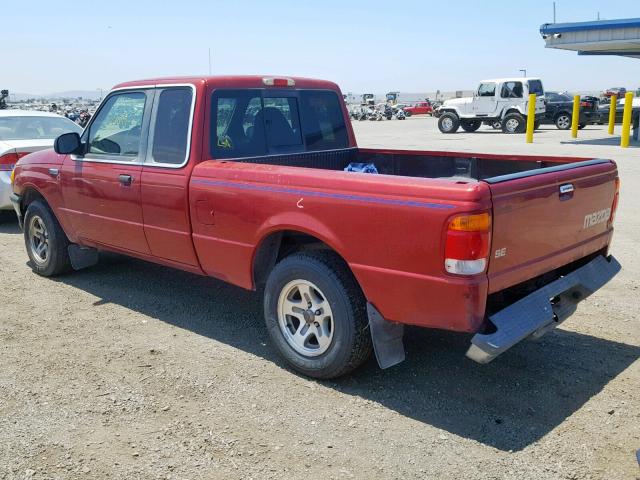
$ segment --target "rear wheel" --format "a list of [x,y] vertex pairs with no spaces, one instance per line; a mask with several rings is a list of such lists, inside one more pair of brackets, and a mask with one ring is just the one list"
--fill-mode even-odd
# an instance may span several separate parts
[[461,120],[460,125],[464,131],[472,133],[473,132],[477,131],[480,127],[482,123],[481,121],[477,120]]
[[355,369],[369,357],[372,347],[366,311],[366,301],[355,279],[342,259],[331,251],[315,251],[292,254],[281,261],[274,267],[267,281],[264,300],[265,320],[272,341],[276,349],[294,369],[308,376],[324,379],[338,377]]
[[571,116],[566,113],[562,113],[556,117],[555,122],[556,127],[561,130],[568,130],[571,126]]
[[54,276],[69,271],[71,267],[68,251],[69,241],[57,220],[47,205],[37,199],[29,205],[26,211],[24,222],[24,239],[27,252],[32,264],[32,269],[41,276]]
[[524,132],[525,124],[525,118],[518,113],[508,113],[504,118],[502,122],[502,129],[503,133],[511,134],[522,133]]
[[438,127],[441,132],[446,134],[458,132],[457,131],[460,125],[460,120],[458,116],[454,113],[450,112],[444,112],[439,118],[438,123]]

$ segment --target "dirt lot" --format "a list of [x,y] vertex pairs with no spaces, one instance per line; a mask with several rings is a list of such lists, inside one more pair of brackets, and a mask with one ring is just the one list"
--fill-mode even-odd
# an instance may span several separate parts
[[36,277],[27,264],[21,234],[13,223],[0,227],[0,478],[221,479],[245,478],[522,479],[640,479],[634,453],[640,446],[640,254],[640,148],[618,149],[602,127],[590,127],[580,132],[580,142],[570,142],[568,133],[547,129],[537,134],[534,146],[525,146],[522,136],[507,136],[483,129],[477,134],[440,135],[432,119],[413,118],[404,122],[362,122],[355,124],[360,145],[594,156],[618,159],[623,189],[613,250],[625,269],[604,289],[585,302],[565,325],[536,342],[522,344],[488,366],[477,365],[463,357],[470,337],[409,329],[407,336],[408,361],[402,365],[382,372],[372,361],[353,375],[331,382],[314,382],[289,371],[268,346],[258,295],[212,280],[117,256],[105,255],[96,267],[52,280]]

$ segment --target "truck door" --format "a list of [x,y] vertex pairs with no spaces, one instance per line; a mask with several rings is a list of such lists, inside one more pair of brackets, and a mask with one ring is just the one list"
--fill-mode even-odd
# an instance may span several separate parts
[[[144,219],[144,232],[153,256],[192,266],[199,266],[191,238],[191,226],[189,216],[188,184],[193,162],[189,163],[190,151],[199,152],[195,145],[200,136],[192,130],[196,92],[192,85],[158,87],[155,93],[151,117],[145,161],[142,169],[141,200]],[[206,212],[205,206],[200,206],[204,216],[212,207]],[[196,139],[192,147],[192,136]],[[210,214],[209,219],[213,224],[213,218]]]
[[496,90],[496,83],[492,82],[482,82],[480,85],[473,99],[473,113],[477,116],[485,116],[490,117],[495,113],[497,105]]
[[114,92],[107,98],[82,136],[86,146],[86,153],[80,156],[70,155],[64,160],[61,177],[64,207],[78,236],[96,243],[138,253],[150,253],[143,230],[142,209],[140,204],[142,160],[144,156],[144,142],[153,91],[141,89]]

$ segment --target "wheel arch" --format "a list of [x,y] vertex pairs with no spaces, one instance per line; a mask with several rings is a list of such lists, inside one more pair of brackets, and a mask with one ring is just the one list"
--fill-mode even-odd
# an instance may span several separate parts
[[[340,248],[326,236],[299,226],[283,226],[271,230],[265,233],[257,244],[252,256],[251,269],[253,285],[256,289],[262,288],[265,284],[270,272],[278,261],[293,253],[308,250],[323,250],[332,251],[341,258],[355,277],[354,273]],[[362,285],[358,281],[358,284],[362,291]]]

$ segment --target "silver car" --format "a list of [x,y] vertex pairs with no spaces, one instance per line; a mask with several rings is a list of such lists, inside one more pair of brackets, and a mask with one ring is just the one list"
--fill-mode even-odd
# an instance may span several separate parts
[[55,138],[64,133],[71,132],[82,133],[82,128],[71,120],[56,114],[36,111],[4,109],[0,111],[0,221],[14,216],[12,206],[10,202],[10,195],[12,191],[10,176],[17,161],[23,156],[32,152],[52,147]]

